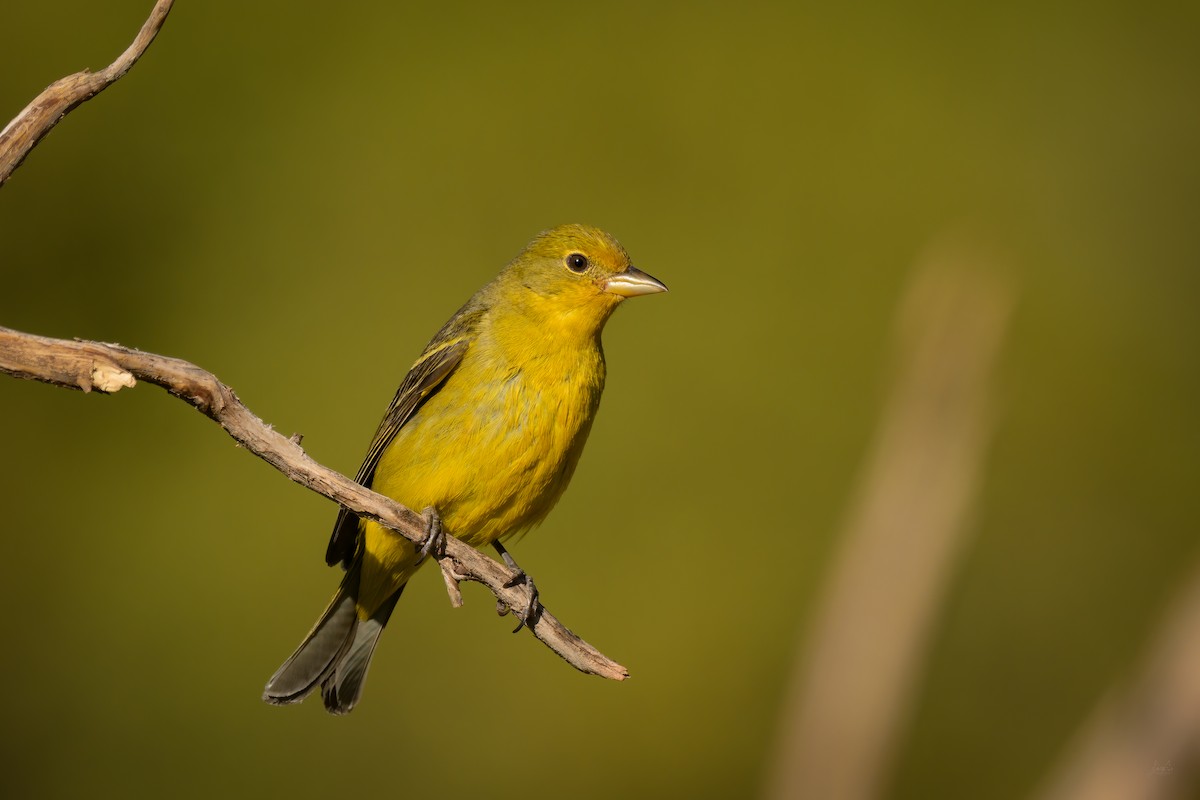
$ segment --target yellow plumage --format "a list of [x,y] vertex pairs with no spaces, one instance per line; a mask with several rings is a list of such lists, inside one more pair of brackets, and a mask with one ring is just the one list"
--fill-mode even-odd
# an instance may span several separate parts
[[[599,335],[612,312],[623,298],[665,290],[662,284],[632,267],[623,248],[607,233],[585,226],[570,224],[541,234],[494,280],[482,289],[439,331],[404,380],[372,443],[357,480],[415,510],[434,507],[446,531],[474,546],[496,542],[528,529],[546,516],[565,489],[578,462],[603,391],[606,369]],[[401,590],[421,562],[413,543],[371,522],[341,512],[327,554],[330,563],[341,562],[349,571],[336,597],[302,645],[268,683],[265,699],[276,703],[297,702],[321,682],[328,710],[344,714],[358,700],[371,652]]]

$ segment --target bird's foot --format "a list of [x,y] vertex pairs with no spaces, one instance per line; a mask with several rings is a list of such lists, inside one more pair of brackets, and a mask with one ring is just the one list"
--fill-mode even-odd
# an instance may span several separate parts
[[428,507],[423,511],[427,524],[427,535],[418,551],[420,557],[418,563],[430,556],[439,559],[445,556],[447,536],[435,507]]
[[524,583],[530,590],[530,598],[523,612],[510,607],[502,601],[498,603],[498,612],[502,616],[510,611],[518,618],[518,625],[514,628],[513,633],[519,632],[522,627],[533,626],[543,609],[539,599],[539,593],[533,580],[515,561],[499,541],[494,541],[493,545],[507,566],[516,573],[513,577],[504,584],[504,588],[510,588]]

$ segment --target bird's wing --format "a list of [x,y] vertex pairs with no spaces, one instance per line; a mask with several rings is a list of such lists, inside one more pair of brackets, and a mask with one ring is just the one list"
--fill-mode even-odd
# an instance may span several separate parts
[[[374,436],[365,459],[356,476],[356,481],[362,485],[370,487],[381,456],[401,428],[409,421],[424,402],[440,389],[446,379],[459,364],[473,337],[472,332],[480,312],[469,313],[464,309],[442,329],[421,357],[407,373]],[[325,559],[330,566],[340,561],[344,568],[349,568],[355,557],[358,535],[358,516],[343,507],[339,511]]]

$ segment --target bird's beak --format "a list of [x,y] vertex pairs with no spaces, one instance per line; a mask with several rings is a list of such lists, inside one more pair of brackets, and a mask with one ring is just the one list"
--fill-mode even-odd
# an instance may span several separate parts
[[611,277],[603,285],[604,291],[624,297],[630,297],[669,291],[665,285],[646,273],[630,265],[626,270]]

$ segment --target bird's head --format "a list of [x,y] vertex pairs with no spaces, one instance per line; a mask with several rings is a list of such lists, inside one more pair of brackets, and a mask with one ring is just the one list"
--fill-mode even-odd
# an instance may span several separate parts
[[548,317],[547,322],[567,321],[599,330],[615,308],[624,298],[667,291],[667,286],[631,265],[629,255],[614,237],[596,228],[578,224],[568,224],[551,229],[536,236],[507,268],[504,277],[512,290],[524,294],[526,308]]

